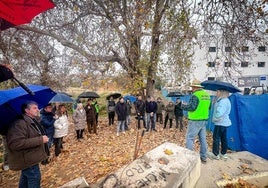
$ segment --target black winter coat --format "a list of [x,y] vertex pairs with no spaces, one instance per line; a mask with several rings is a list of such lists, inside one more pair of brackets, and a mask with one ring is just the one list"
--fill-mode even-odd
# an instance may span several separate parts
[[121,103],[119,102],[116,104],[115,111],[118,117],[118,121],[122,121],[126,120],[127,112],[127,108],[126,103]]

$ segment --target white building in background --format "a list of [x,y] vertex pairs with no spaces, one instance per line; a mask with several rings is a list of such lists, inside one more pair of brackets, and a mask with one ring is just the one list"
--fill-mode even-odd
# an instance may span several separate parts
[[239,57],[234,55],[232,47],[227,46],[220,48],[213,46],[201,48],[199,46],[195,46],[194,50],[193,65],[191,76],[192,80],[195,78],[202,81],[207,80],[219,80],[226,81],[230,82],[238,87],[242,90],[245,90],[254,86],[264,86],[267,91],[268,83],[268,46],[256,46],[250,45],[241,47],[240,52],[241,55]]

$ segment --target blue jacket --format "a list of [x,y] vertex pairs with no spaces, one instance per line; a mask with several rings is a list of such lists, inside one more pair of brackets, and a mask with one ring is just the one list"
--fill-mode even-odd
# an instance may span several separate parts
[[53,137],[54,133],[54,125],[55,119],[53,118],[54,114],[55,113],[50,112],[46,112],[43,108],[40,112],[41,118],[41,122],[40,122],[43,126],[45,129],[47,135],[49,138],[52,134]]
[[231,104],[229,98],[219,98],[215,104],[212,120],[212,122],[216,125],[222,126],[226,126],[226,127],[231,125],[231,121],[229,117],[229,116],[231,109]]
[[154,101],[149,101],[151,102],[147,102],[146,105],[146,112],[148,113],[152,113],[150,112],[156,113],[157,111],[157,103]]

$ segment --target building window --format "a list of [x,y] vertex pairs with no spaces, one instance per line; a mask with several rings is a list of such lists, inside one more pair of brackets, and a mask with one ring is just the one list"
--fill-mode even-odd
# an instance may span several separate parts
[[208,77],[208,80],[215,80],[215,77]]
[[265,62],[258,62],[258,67],[265,67]]
[[232,47],[225,47],[225,52],[232,52]]
[[247,46],[243,46],[241,50],[243,51],[241,52],[248,52],[249,51],[249,47]]
[[246,62],[241,62],[241,67],[248,67],[248,64],[250,63]]
[[259,46],[258,49],[259,52],[265,52],[266,50],[265,46]]
[[225,62],[225,67],[231,67],[231,62]]
[[209,52],[216,52],[216,47],[209,47]]
[[208,62],[208,67],[215,67],[215,62]]

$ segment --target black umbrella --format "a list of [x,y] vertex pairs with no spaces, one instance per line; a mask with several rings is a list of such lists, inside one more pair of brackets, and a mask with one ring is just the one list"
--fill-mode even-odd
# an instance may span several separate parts
[[207,80],[203,82],[201,82],[201,86],[203,86],[205,90],[210,90],[214,91],[222,89],[223,90],[229,91],[230,93],[241,92],[241,90],[234,86],[230,83],[216,80]]
[[122,96],[120,93],[113,93],[109,94],[106,98],[108,100],[111,98],[109,97],[113,97],[113,99],[116,99]]
[[178,92],[173,92],[167,93],[169,94],[165,97],[180,97],[184,96],[182,93],[177,91]]
[[79,95],[78,98],[99,98],[100,97],[96,92],[86,91],[88,92],[84,92]]

